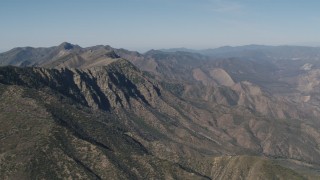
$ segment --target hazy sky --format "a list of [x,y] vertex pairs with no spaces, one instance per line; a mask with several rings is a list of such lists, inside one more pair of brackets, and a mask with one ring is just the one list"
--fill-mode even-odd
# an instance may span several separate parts
[[0,0],[0,50],[7,50],[17,46],[54,46],[66,41],[85,47],[100,44],[142,51],[149,49],[180,47],[200,49],[228,45],[263,44],[267,45],[300,44],[320,43],[320,0],[315,0]]

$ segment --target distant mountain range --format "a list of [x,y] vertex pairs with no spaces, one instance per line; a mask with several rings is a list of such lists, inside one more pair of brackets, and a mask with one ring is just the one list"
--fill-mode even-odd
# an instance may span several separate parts
[[151,50],[143,54],[137,52],[100,45],[85,48],[65,42],[59,45],[48,48],[16,48],[0,54],[0,179],[111,179],[190,179],[320,179],[320,48],[291,46],[263,46],[253,45],[237,47],[226,47],[204,50],[175,49]]
[[255,45],[247,45],[243,46],[234,46],[236,47],[229,46],[225,46],[213,49],[197,50],[188,49],[184,48],[162,49],[159,51],[168,52],[176,52],[180,51],[185,52],[199,53],[205,55],[219,57],[250,57],[255,54],[260,55],[269,56],[273,56],[276,58],[297,58],[301,57],[304,58],[311,55],[314,56],[319,56],[320,52],[319,54],[320,47],[295,46],[275,46]]

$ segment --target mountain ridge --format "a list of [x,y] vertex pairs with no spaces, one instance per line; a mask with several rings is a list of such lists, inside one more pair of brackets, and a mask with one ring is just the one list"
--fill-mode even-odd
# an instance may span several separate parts
[[[212,59],[199,54],[179,52],[175,53],[164,53],[157,51],[144,54],[103,46],[78,49],[63,43],[63,49],[67,45],[67,53],[76,49],[76,56],[87,57],[88,64],[80,62],[65,64],[60,59],[49,59],[43,67],[16,67],[10,66],[0,67],[0,106],[2,118],[1,138],[2,178],[19,177],[77,177],[81,179],[105,179],[111,176],[117,179],[130,178],[139,179],[143,178],[170,179],[214,179],[218,177],[232,179],[239,177],[248,179],[291,178],[301,179],[318,177],[320,155],[319,142],[320,133],[318,129],[320,123],[316,120],[318,109],[311,109],[307,103],[300,107],[295,103],[266,92],[264,88],[250,81],[240,80],[234,78],[239,72],[230,73],[237,67],[244,73],[250,74],[261,73],[237,65],[239,59]],[[266,68],[266,73],[269,68],[254,61],[249,61],[253,65]],[[29,138],[31,143],[21,143],[20,137]],[[75,62],[67,54],[64,62]],[[28,160],[18,159],[27,153]],[[44,130],[37,134],[33,127]],[[93,63],[102,57],[102,64]],[[55,51],[55,58],[59,52]]]

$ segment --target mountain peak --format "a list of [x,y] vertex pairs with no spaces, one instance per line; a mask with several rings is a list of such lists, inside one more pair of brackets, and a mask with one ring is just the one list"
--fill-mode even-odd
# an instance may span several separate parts
[[152,49],[148,51],[144,54],[146,55],[150,55],[162,53],[166,53],[165,52],[158,50]]
[[60,44],[59,47],[65,49],[65,50],[69,50],[73,49],[75,45],[72,44],[67,42],[64,42]]

